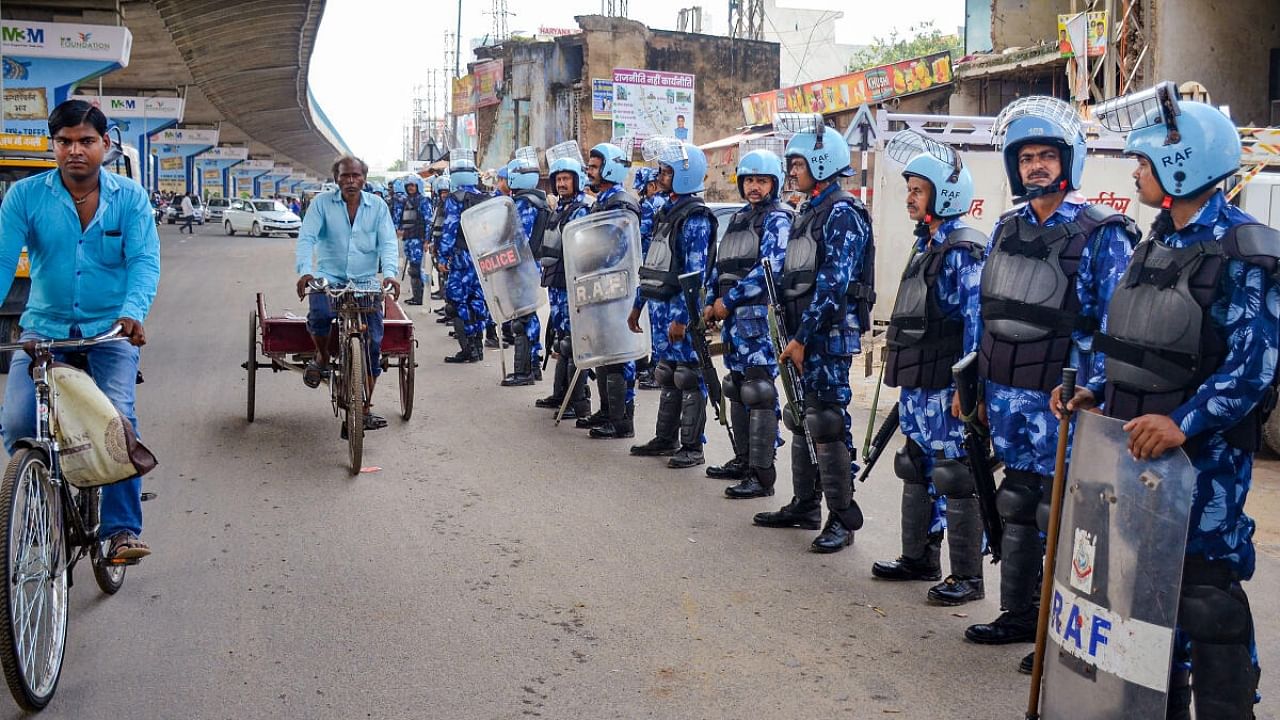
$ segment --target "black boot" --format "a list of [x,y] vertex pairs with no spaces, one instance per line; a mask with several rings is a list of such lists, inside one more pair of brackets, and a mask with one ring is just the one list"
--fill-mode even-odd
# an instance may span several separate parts
[[968,627],[965,632],[965,637],[973,643],[995,645],[1028,642],[1034,642],[1038,618],[1038,609],[1035,605],[1012,611],[1004,611],[994,622],[987,624],[976,624]]
[[423,297],[424,285],[419,272],[414,272],[412,266],[409,269],[411,289],[411,297],[405,301],[407,305],[411,305],[418,306],[423,304]]
[[863,517],[860,509],[852,497],[851,454],[844,442],[817,443],[815,447],[818,460],[819,475],[828,507],[829,515],[822,532],[812,543],[811,551],[821,553],[835,553],[853,543],[854,532],[862,527]]
[[[941,577],[940,559],[941,533],[927,535],[925,543],[920,548],[920,555],[915,558],[905,553],[893,561],[879,561],[873,564],[872,575],[877,578],[895,581],[938,581]],[[928,486],[922,486],[927,491]]]
[[751,468],[746,476],[736,485],[727,487],[724,492],[727,497],[735,499],[747,499],[773,496],[776,477],[776,467]]
[[465,327],[463,322],[460,317],[455,316],[451,321],[454,327],[455,338],[459,344],[460,348],[459,352],[454,355],[445,357],[444,360],[447,363],[464,363],[471,362],[472,351],[469,339],[465,332]]
[[703,453],[702,434],[705,428],[706,414],[706,400],[699,386],[689,390],[681,390],[680,438],[681,448],[668,462],[668,467],[674,469],[683,469],[702,465],[705,461]]
[[586,429],[597,427],[605,424],[608,420],[608,400],[607,375],[605,367],[597,367],[594,372],[597,394],[600,399],[600,406],[597,411],[577,421],[576,427]]
[[658,408],[655,437],[647,443],[630,447],[630,454],[637,456],[672,456],[681,448],[677,438],[681,413],[681,392],[673,386],[665,386],[662,391]]
[[951,574],[941,583],[930,588],[927,594],[928,600],[933,603],[944,606],[956,606],[985,598],[984,583],[982,576],[962,576],[955,574]]
[[947,495],[947,535],[951,568],[951,575],[942,583],[928,590],[928,598],[931,602],[946,606],[954,606],[981,599],[985,596],[981,550],[984,530],[982,524],[978,499],[972,496],[962,497]]
[[483,341],[483,347],[491,349],[500,349],[502,346],[498,338],[495,326],[489,325],[486,329]]
[[774,528],[796,528],[810,530],[815,530],[820,527],[821,519],[821,510],[819,502],[816,497],[806,501],[801,501],[793,497],[789,503],[777,511],[756,513],[753,517],[753,523],[758,526]]
[[750,477],[748,472],[749,432],[742,431],[749,427],[749,414],[745,405],[738,401],[729,402],[730,424],[735,429],[734,440],[734,458],[722,465],[716,465],[708,466],[705,472],[707,477],[715,479],[745,480]]
[[841,513],[830,512],[827,522],[822,531],[811,543],[811,552],[824,554],[837,552],[852,544],[854,537],[854,531],[846,525]]
[[525,321],[521,319],[512,322],[511,329],[514,334],[514,353],[513,372],[505,377],[501,382],[502,386],[507,387],[531,385],[535,383],[532,367],[532,345],[525,331]]
[[611,373],[606,376],[606,389],[608,393],[608,401],[609,415],[608,422],[590,431],[589,436],[595,439],[620,439],[634,437],[633,423],[630,419],[634,411],[633,405],[626,403],[626,394],[627,390],[625,377],[620,373]]
[[992,623],[972,625],[965,630],[965,638],[979,644],[1007,644],[1034,641],[1037,621],[1037,598],[1043,558],[1043,547],[1038,526],[1009,522],[1005,527],[1002,542],[1003,557],[1000,565],[1002,614]]

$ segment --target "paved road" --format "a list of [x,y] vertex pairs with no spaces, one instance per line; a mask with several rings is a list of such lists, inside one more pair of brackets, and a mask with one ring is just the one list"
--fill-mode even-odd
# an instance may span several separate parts
[[[149,324],[140,407],[145,438],[163,462],[148,484],[160,497],[147,505],[147,536],[157,554],[130,573],[122,593],[108,601],[85,575],[73,591],[70,637],[62,686],[44,718],[778,718],[821,717],[970,718],[1021,717],[1027,682],[1013,668],[1029,646],[987,648],[962,641],[964,626],[996,616],[996,572],[989,569],[990,599],[956,611],[923,604],[924,585],[892,585],[870,580],[871,561],[896,555],[898,486],[886,462],[859,492],[869,526],[851,550],[825,557],[804,552],[813,533],[752,528],[750,513],[779,506],[787,497],[731,503],[700,470],[668,471],[657,460],[629,458],[620,443],[593,441],[531,406],[549,387],[501,389],[496,355],[480,366],[446,366],[438,360],[453,349],[442,328],[417,309],[421,343],[416,417],[367,436],[367,463],[383,470],[351,478],[345,470],[345,449],[322,391],[305,389],[297,375],[259,374],[258,422],[244,420],[246,326],[254,291],[265,290],[271,310],[303,310],[292,298],[292,242],[223,237],[211,227],[182,237],[164,227],[162,288]],[[1280,593],[1280,567],[1267,556],[1250,586],[1264,642],[1264,718],[1277,718],[1280,626],[1270,599]],[[642,393],[637,425],[651,432],[655,395]],[[722,460],[728,443],[712,425],[710,457]],[[394,393],[380,387],[380,410],[395,412]]]

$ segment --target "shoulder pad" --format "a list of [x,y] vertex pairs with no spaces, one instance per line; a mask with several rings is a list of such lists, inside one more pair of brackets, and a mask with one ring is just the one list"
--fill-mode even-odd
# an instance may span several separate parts
[[1280,231],[1260,223],[1245,223],[1229,228],[1221,241],[1224,252],[1230,257],[1261,267],[1274,279],[1280,280]]
[[997,220],[997,223],[1006,222],[1015,217],[1025,205],[1025,203],[1016,205],[1012,208],[1002,213]]
[[977,259],[981,259],[987,240],[986,235],[974,228],[965,226],[954,230],[948,234],[946,244],[948,250],[954,248],[962,248],[966,250]]
[[1099,227],[1106,225],[1120,225],[1122,231],[1129,239],[1129,244],[1131,248],[1141,239],[1141,232],[1135,221],[1130,216],[1119,212],[1108,206],[1100,204],[1089,204],[1084,207],[1076,221],[1088,235]]

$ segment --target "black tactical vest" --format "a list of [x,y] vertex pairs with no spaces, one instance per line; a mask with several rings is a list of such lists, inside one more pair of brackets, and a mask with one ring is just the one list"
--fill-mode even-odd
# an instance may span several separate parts
[[981,261],[987,238],[980,231],[966,227],[958,227],[948,234],[944,243],[932,243],[926,251],[914,254],[903,275],[886,335],[888,351],[885,369],[887,384],[892,387],[902,387],[935,389],[949,387],[952,382],[951,367],[963,356],[964,320],[949,318],[943,311],[936,286],[948,253],[954,249],[961,249]]
[[870,329],[872,309],[874,305],[875,249],[871,220],[860,200],[839,188],[817,205],[809,205],[804,208],[792,226],[779,286],[781,298],[785,304],[789,334],[794,334],[802,314],[812,301],[818,270],[825,260],[826,242],[822,235],[826,222],[838,202],[848,204],[859,214],[868,230],[861,271],[857,278],[850,278],[845,300],[846,306],[854,303],[860,332]]
[[[1146,414],[1168,415],[1188,400],[1224,361],[1228,346],[1209,314],[1219,295],[1221,276],[1229,259],[1238,259],[1258,266],[1275,278],[1280,250],[1280,232],[1261,224],[1248,223],[1232,227],[1220,240],[1215,239],[1211,228],[1201,228],[1187,247],[1175,248],[1150,236],[1137,247],[1126,271],[1109,304],[1107,332],[1094,335],[1094,349],[1106,355],[1105,407],[1107,415],[1127,420]],[[1273,389],[1253,413],[1224,433],[1232,446],[1255,452],[1260,446],[1262,423],[1274,402]]]
[[1119,224],[1132,239],[1140,236],[1132,219],[1101,205],[1088,205],[1080,211],[1074,221],[1049,227],[1033,225],[1014,210],[1005,214],[999,235],[995,237],[983,270],[981,285],[981,307],[984,329],[979,356],[979,372],[983,377],[1007,386],[1049,392],[1060,383],[1062,370],[1070,358],[1073,331],[1094,332],[1098,322],[1083,316],[1075,284],[1083,252],[1095,230],[1104,225]]
[[533,206],[536,210],[536,218],[528,240],[529,246],[535,257],[539,256],[541,247],[548,225],[551,213],[547,203],[545,191],[535,190],[519,190],[514,192],[512,196],[514,201],[523,201]]
[[614,194],[603,202],[598,201],[592,206],[591,213],[608,211],[614,209],[625,209],[631,211],[639,219],[641,215],[640,207],[634,198],[626,192],[619,192]]
[[405,239],[422,239],[425,235],[425,219],[419,211],[421,204],[422,196],[417,194],[410,196],[406,194],[406,198],[403,202],[400,225],[400,229]]
[[[771,213],[784,212],[790,219],[793,213],[789,206],[775,200],[761,205],[748,205],[733,215],[716,251],[716,266],[719,280],[718,295],[722,298],[760,262],[761,244],[764,232],[764,222]],[[757,297],[746,300],[745,304],[765,304],[768,298],[762,293]]]
[[[459,214],[491,198],[491,196],[472,191],[456,190],[449,195],[455,202],[461,205],[461,209]],[[456,248],[465,251],[469,250],[467,245],[465,233],[461,224],[459,222],[457,233]]]
[[689,218],[698,214],[706,215],[711,225],[710,242],[714,243],[717,223],[714,216],[700,196],[684,196],[662,208],[655,216],[652,239],[639,272],[640,293],[644,298],[663,301],[669,300],[680,292],[679,276],[685,272],[685,249],[683,245],[683,230]]
[[563,256],[563,230],[575,213],[588,205],[575,198],[566,204],[561,205],[551,216],[538,253],[539,261],[542,268],[542,287],[554,287],[562,290],[567,289]]

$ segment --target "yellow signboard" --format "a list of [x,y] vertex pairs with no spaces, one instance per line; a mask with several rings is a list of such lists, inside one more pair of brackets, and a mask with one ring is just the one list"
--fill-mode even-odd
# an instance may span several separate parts
[[17,151],[44,152],[49,150],[49,141],[47,137],[42,135],[31,135],[15,133],[0,133],[0,151]]

